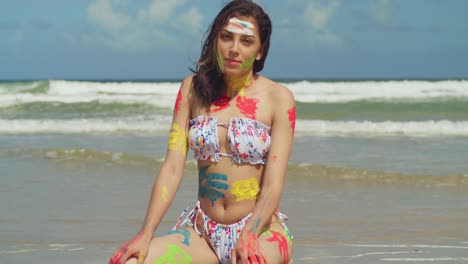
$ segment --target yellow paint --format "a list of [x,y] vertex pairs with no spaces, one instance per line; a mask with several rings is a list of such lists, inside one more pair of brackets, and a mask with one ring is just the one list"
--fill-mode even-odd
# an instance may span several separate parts
[[168,201],[167,194],[168,191],[166,186],[163,186],[162,189],[162,199],[166,202]]
[[235,96],[236,95],[244,96],[244,89],[248,88],[251,84],[252,80],[252,75],[251,73],[249,74],[241,77],[228,75],[224,77],[227,87],[227,96],[231,97],[231,98]]
[[176,150],[180,151],[185,155],[187,152],[187,136],[185,130],[180,127],[177,123],[173,123],[169,136],[168,147],[169,150]]
[[145,254],[144,254],[143,250],[140,250],[138,258],[138,260],[137,264],[141,264],[143,263],[145,258]]
[[245,200],[246,199],[251,200],[255,200],[259,191],[259,186],[257,180],[254,178],[249,178],[251,179],[241,180],[237,181],[232,184],[231,193],[235,195],[237,197],[237,201]]

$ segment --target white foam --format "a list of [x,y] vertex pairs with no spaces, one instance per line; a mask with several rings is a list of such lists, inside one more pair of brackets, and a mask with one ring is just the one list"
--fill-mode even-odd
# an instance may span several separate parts
[[293,92],[297,101],[304,102],[346,102],[358,100],[430,100],[436,98],[455,98],[468,100],[468,81],[464,80],[450,80],[448,81],[438,81],[434,82],[426,81],[373,81],[351,82],[313,82],[305,81],[283,84]]
[[150,133],[170,130],[171,116],[155,116],[151,120],[135,117],[126,119],[114,120],[92,119],[60,120],[0,120],[0,133],[6,134],[29,133],[103,133],[126,132],[135,132]]
[[73,96],[60,94],[61,95],[31,94],[14,94],[4,95],[0,97],[0,107],[5,107],[28,103],[37,103],[41,102],[43,103],[47,102],[64,103],[68,104],[75,103],[87,103],[95,101],[102,103],[124,103],[128,104],[133,103],[142,103],[152,105],[163,108],[171,108],[172,110],[176,97],[176,93],[171,94],[167,93],[165,94],[143,94],[139,95],[131,94],[118,94],[114,95],[106,94],[77,94]]
[[361,122],[355,121],[334,121],[312,120],[297,120],[296,125],[296,131],[308,135],[352,136],[429,136],[468,136],[468,121],[431,121],[409,122],[395,122],[391,121],[379,122],[375,122],[365,121]]

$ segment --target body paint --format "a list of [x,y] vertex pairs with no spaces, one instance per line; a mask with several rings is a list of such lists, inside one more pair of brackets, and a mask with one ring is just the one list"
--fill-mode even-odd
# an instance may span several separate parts
[[173,123],[169,136],[168,144],[168,148],[171,150],[176,150],[180,151],[185,155],[187,152],[187,136],[185,130],[182,129],[177,123]]
[[220,50],[218,46],[217,51],[217,62],[218,68],[220,72],[224,72],[224,65],[225,61],[223,56],[222,55]]
[[243,61],[240,65],[240,69],[245,70],[249,70],[253,65],[255,60],[255,56],[253,54],[247,61]]
[[183,235],[184,239],[182,243],[188,246],[190,245],[189,238],[190,240],[190,232],[185,228],[181,228],[179,229],[173,230],[167,233],[166,235],[175,234],[179,234]]
[[233,183],[231,189],[231,193],[235,195],[237,197],[237,201],[245,200],[246,199],[251,200],[255,200],[259,191],[259,185],[256,179],[257,178],[249,178],[251,179],[241,180],[237,181]]
[[168,263],[181,264],[188,264],[192,262],[192,258],[185,250],[180,247],[176,245],[171,244],[167,244],[168,250],[167,252],[154,262],[152,263],[155,264],[164,264]]
[[245,21],[240,20],[234,17],[229,19],[229,23],[227,29],[227,31],[235,33],[238,33],[247,35],[251,36],[255,34],[254,33],[253,29],[254,27],[252,23]]
[[166,186],[163,186],[162,189],[162,198],[166,203],[168,200],[167,193],[168,191]]
[[265,257],[260,250],[260,247],[259,242],[256,236],[253,232],[248,232],[246,236],[242,236],[240,240],[239,241],[240,245],[240,249],[239,247],[241,253],[247,254],[247,258],[241,258],[242,262],[245,263],[250,263],[248,260],[251,258],[256,258],[265,259]]
[[236,106],[240,111],[243,114],[247,117],[251,119],[256,119],[256,110],[258,109],[257,105],[259,101],[259,100],[251,98],[247,98],[246,96],[238,96],[236,100]]
[[218,112],[229,107],[230,105],[229,101],[230,103],[231,98],[227,96],[223,96],[217,100],[213,102],[212,103],[210,107],[210,112]]
[[143,249],[142,248],[139,252],[137,263],[138,264],[142,264],[144,262],[145,256]]
[[288,259],[289,259],[288,248],[288,241],[285,237],[284,235],[279,232],[273,231],[275,230],[270,230],[272,237],[266,240],[269,242],[278,242],[278,249],[280,253],[281,256],[283,256],[283,263],[287,263]]
[[183,83],[182,83],[178,93],[177,96],[176,101],[174,107],[174,111],[175,115],[177,115],[180,109],[180,105],[182,100],[182,94],[181,90]]
[[227,181],[227,176],[223,174],[211,173],[207,174],[206,171],[209,166],[205,166],[200,169],[199,174],[199,197],[203,198],[205,197],[209,199],[214,206],[214,203],[217,199],[226,197],[225,195],[216,189],[227,190],[229,187],[229,185],[221,181]]
[[288,118],[290,122],[292,130],[293,130],[293,136],[295,131],[296,115],[296,108],[294,105],[292,108],[288,110]]

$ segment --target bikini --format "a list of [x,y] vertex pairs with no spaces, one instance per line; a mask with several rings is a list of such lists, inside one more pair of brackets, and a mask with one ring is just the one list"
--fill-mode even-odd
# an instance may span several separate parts
[[[200,115],[190,120],[188,138],[189,146],[193,150],[195,159],[200,160],[210,160],[213,162],[219,162],[222,157],[227,157],[231,158],[233,163],[264,164],[271,144],[270,127],[256,120],[245,118],[232,117],[228,123],[218,122],[217,117]],[[242,219],[232,224],[227,225],[216,222],[204,213],[200,207],[200,203],[198,200],[189,212],[189,206],[182,213],[173,229],[176,230],[187,225],[193,227],[198,235],[207,235],[211,245],[218,258],[221,263],[231,263],[231,256],[232,252],[241,232],[251,217],[252,213],[250,213]],[[219,139],[217,130],[218,126],[227,128],[227,139],[230,146],[230,153],[226,153],[220,152],[219,143]],[[288,217],[276,210],[275,215],[283,227],[287,238],[292,240],[292,236],[284,222]],[[199,226],[198,217],[201,217],[202,226]]]

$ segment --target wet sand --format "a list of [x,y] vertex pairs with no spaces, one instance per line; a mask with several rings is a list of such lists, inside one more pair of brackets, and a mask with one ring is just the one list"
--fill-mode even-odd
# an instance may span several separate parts
[[[468,262],[468,191],[451,186],[426,186],[377,183],[371,184],[358,181],[311,179],[300,177],[290,177],[285,188],[281,209],[290,217],[288,224],[295,237],[294,244],[294,263],[396,263],[417,262],[462,263]],[[62,162],[26,158],[13,158],[22,173],[16,180],[2,187],[0,206],[3,212],[0,217],[0,263],[106,263],[108,258],[118,246],[137,232],[143,219],[154,178],[153,174],[154,168],[113,164]],[[193,202],[196,192],[197,179],[191,174],[185,176],[184,181],[172,206],[156,234],[164,233],[171,228],[183,208]],[[8,162],[8,158],[2,157],[2,163]]]

